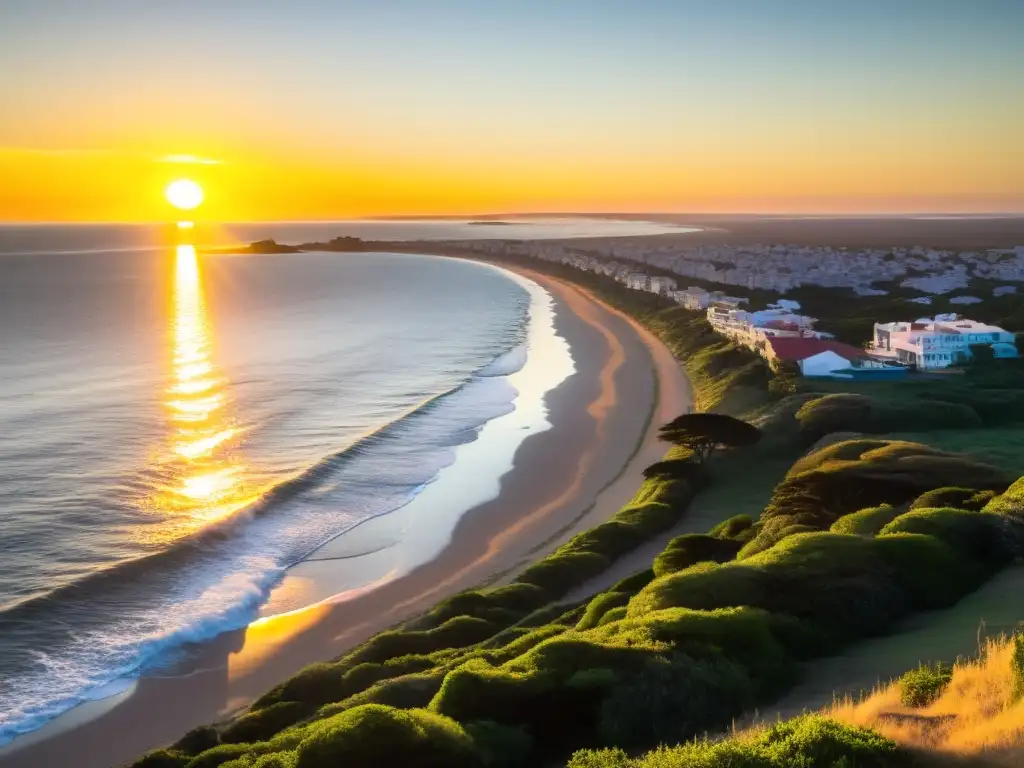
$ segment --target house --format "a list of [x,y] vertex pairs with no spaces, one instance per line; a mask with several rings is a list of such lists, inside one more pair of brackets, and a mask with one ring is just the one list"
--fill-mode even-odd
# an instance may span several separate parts
[[834,377],[852,377],[852,368],[884,368],[886,364],[868,359],[863,350],[834,340],[809,337],[794,337],[770,336],[765,339],[764,357],[774,369],[778,369],[780,365],[786,362],[796,364],[802,376]]
[[1013,358],[1018,357],[1014,334],[998,327],[959,317],[955,314],[941,314],[933,318],[922,318],[912,322],[876,323],[869,351],[872,355],[883,359],[888,358],[925,370],[939,369],[966,362],[972,357],[971,345],[985,344],[990,345],[996,358]]

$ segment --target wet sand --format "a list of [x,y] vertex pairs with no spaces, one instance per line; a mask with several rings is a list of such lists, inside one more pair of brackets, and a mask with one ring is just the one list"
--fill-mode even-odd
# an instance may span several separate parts
[[[186,666],[144,677],[120,695],[84,705],[0,750],[0,765],[20,768],[73,765],[77,768],[109,768],[129,762],[147,750],[170,743],[194,726],[224,719],[309,663],[335,658],[375,633],[424,612],[439,600],[465,588],[504,580],[578,531],[607,519],[629,500],[640,484],[643,468],[661,457],[665,446],[657,441],[656,427],[690,407],[690,389],[682,369],[664,346],[642,327],[572,286],[524,269],[522,273],[544,286],[555,296],[556,330],[569,341],[577,371],[546,397],[552,429],[527,438],[515,453],[514,468],[503,477],[498,497],[471,510],[460,520],[449,544],[436,559],[406,574],[342,594],[311,607],[254,623],[194,649]],[[401,518],[389,514],[375,523],[380,531],[400,525]],[[330,578],[330,561],[320,562],[309,579]]]

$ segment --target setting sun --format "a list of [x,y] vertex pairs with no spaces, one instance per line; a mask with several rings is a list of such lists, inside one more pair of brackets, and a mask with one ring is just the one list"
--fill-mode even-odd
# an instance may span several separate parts
[[204,194],[200,185],[194,181],[187,179],[180,179],[169,184],[165,191],[165,197],[171,205],[181,210],[193,210],[203,202]]

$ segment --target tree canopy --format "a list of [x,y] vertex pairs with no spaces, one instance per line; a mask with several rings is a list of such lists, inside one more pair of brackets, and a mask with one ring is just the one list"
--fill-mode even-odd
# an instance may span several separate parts
[[710,413],[688,413],[680,416],[663,426],[659,433],[662,439],[677,445],[689,448],[693,453],[694,460],[701,464],[707,461],[718,447],[722,446],[731,448],[748,446],[757,443],[761,436],[761,431],[756,427],[746,422],[724,414]]

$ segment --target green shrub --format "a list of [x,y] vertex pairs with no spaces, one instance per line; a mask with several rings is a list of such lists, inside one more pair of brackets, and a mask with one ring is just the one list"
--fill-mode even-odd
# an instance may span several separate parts
[[376,768],[380,766],[408,766],[412,768],[476,768],[484,763],[465,730],[453,720],[426,710],[398,710],[378,705],[366,705],[351,709],[315,723],[308,727],[306,736],[298,747],[297,768]]
[[590,602],[583,617],[576,626],[576,630],[585,630],[597,626],[608,611],[615,608],[624,607],[632,597],[632,593],[626,592],[616,592],[611,591],[598,594]]
[[1017,548],[1013,540],[1013,529],[1006,526],[1001,516],[988,513],[975,512],[959,509],[944,508],[940,509],[918,509],[901,515],[883,528],[882,535],[901,533],[916,533],[934,537],[962,555],[989,570],[993,570],[1009,562]]
[[807,402],[795,413],[800,431],[807,443],[812,444],[824,436],[834,432],[854,431],[864,433],[911,432],[941,429],[977,428],[984,425],[977,412],[968,405],[934,400],[906,401],[887,401],[859,394],[840,393],[827,395]]
[[649,569],[635,573],[621,580],[611,587],[609,591],[635,593],[647,585],[655,578],[653,569]]
[[678,515],[669,504],[658,502],[646,502],[625,507],[617,513],[612,519],[619,522],[634,526],[642,533],[645,538],[649,538],[671,528],[676,522]]
[[613,560],[634,549],[647,538],[642,531],[635,526],[622,522],[614,518],[576,536],[566,544],[564,548],[585,552],[594,552]]
[[209,726],[202,726],[189,731],[171,747],[172,750],[189,755],[196,755],[208,749],[215,747],[221,742],[221,738],[216,728]]
[[501,725],[492,721],[475,721],[466,724],[465,729],[483,757],[483,761],[488,768],[515,768],[524,764],[533,748],[533,741],[530,735],[521,729]]
[[921,495],[911,504],[910,509],[950,507],[975,511],[980,511],[996,494],[992,491],[980,491],[973,488],[944,487],[929,491]]
[[[743,558],[766,550],[796,530],[826,530],[840,517],[868,507],[909,503],[926,491],[956,483],[992,489],[1004,488],[1008,480],[1001,470],[963,456],[949,454],[915,443],[901,441],[851,440],[822,448],[801,459],[774,491],[771,500],[761,516],[756,537],[745,545],[738,557]],[[793,529],[798,525],[808,528]]]
[[347,664],[354,665],[366,662],[382,663],[392,658],[410,655],[424,654],[447,648],[463,648],[481,641],[491,636],[497,631],[494,625],[485,620],[466,616],[457,616],[430,630],[416,631],[406,631],[398,630],[383,632],[374,637],[344,659]]
[[699,562],[726,562],[734,558],[742,546],[740,542],[726,538],[718,538],[712,535],[686,534],[671,540],[666,547],[654,560],[653,569],[656,578],[687,568]]
[[732,517],[715,526],[708,534],[718,538],[742,540],[742,537],[753,527],[753,521],[749,515],[741,514]]
[[977,584],[977,580],[947,546],[928,536],[884,536],[874,539],[829,533],[815,533],[792,536],[766,551],[746,559],[720,565],[705,564],[655,580],[630,601],[627,616],[634,617],[673,606],[705,610],[734,606],[751,606],[808,620],[825,634],[838,641],[878,632],[914,607],[931,607],[948,604]]
[[445,670],[437,670],[403,676],[382,681],[337,703],[329,704],[320,710],[320,716],[325,716],[366,704],[379,704],[402,709],[422,708],[428,705],[439,689],[445,676]]
[[1024,696],[1024,635],[1018,633],[1013,636],[1013,646],[1011,658],[1011,675],[1012,679],[1011,696],[1011,700],[1015,702],[1020,701]]
[[457,616],[469,616],[477,618],[488,618],[497,610],[507,611],[509,616],[514,614],[520,617],[541,606],[547,601],[543,590],[531,584],[515,583],[492,590],[470,590],[455,595],[441,602],[422,617],[410,623],[408,628],[421,630],[434,628]]
[[610,623],[624,619],[627,614],[627,606],[621,606],[607,611],[600,619],[597,626],[603,626]]
[[672,747],[663,747],[638,758],[631,758],[621,749],[578,751],[569,762],[567,768],[908,768],[914,761],[893,742],[873,731],[849,726],[818,716],[804,716],[772,726],[749,736],[736,736],[719,741],[696,741]]
[[723,658],[693,659],[683,654],[668,659],[660,657],[652,659],[640,670],[614,687],[601,706],[598,735],[604,743],[630,749],[662,743],[676,743],[725,722],[755,703],[755,687],[741,665]]
[[303,702],[283,701],[264,708],[250,711],[232,721],[220,734],[220,739],[225,743],[237,743],[267,741],[282,730],[311,716],[316,710],[315,705]]
[[838,518],[832,525],[829,530],[834,533],[874,536],[878,534],[883,528],[900,514],[900,510],[889,504],[884,504],[874,507],[870,507]]
[[941,663],[936,665],[921,665],[917,668],[906,673],[899,678],[898,682],[901,705],[908,707],[921,708],[927,706],[937,699],[944,691],[951,679],[953,670],[949,667],[944,667]]
[[252,751],[255,745],[251,744],[223,744],[208,750],[204,751],[187,763],[187,768],[217,768],[228,762],[247,754]]
[[132,764],[132,768],[184,768],[190,761],[190,756],[176,750],[159,749],[148,753],[136,762]]
[[1024,517],[1024,476],[1015,482],[999,496],[994,498],[986,504],[982,511],[1018,517]]
[[323,704],[341,699],[346,695],[343,680],[344,668],[338,663],[314,663],[304,668],[296,675],[284,683],[272,689],[257,700],[252,706],[253,710],[263,708],[282,701],[300,701],[315,704]]
[[298,754],[292,751],[287,751],[261,756],[252,764],[251,768],[296,768],[298,764]]
[[610,566],[609,559],[596,553],[560,550],[552,555],[529,567],[517,577],[518,582],[533,584],[543,589],[551,600],[560,597],[571,589],[600,574]]

